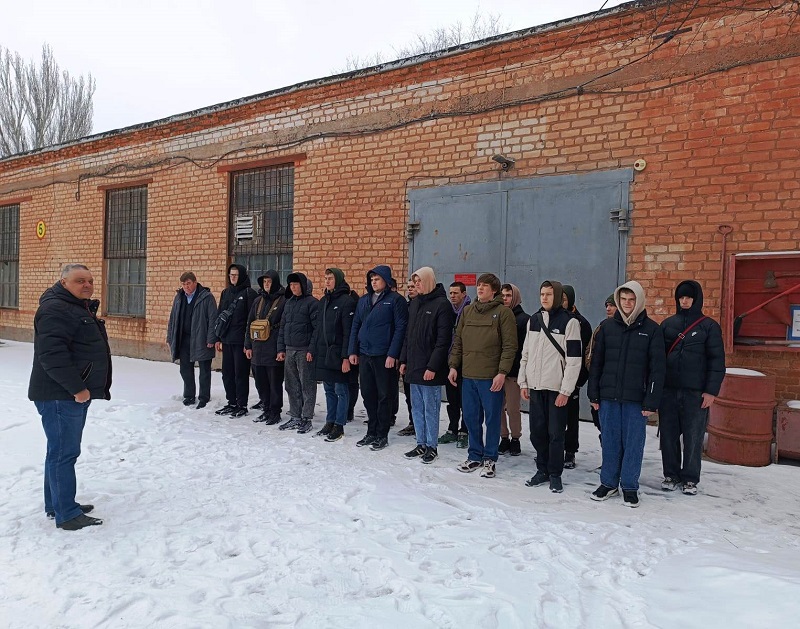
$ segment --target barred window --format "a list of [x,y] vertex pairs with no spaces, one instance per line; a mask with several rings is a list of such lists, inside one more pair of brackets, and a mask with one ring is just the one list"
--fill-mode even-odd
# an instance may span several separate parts
[[236,172],[231,175],[231,230],[230,255],[236,263],[244,265],[248,270],[251,281],[255,286],[257,278],[270,269],[275,269],[283,281],[292,268],[293,236],[294,164],[285,164],[276,166]]
[[143,317],[145,313],[146,281],[147,216],[147,186],[133,187],[106,191],[105,254],[107,268],[106,279],[107,296],[106,301],[106,312],[111,315]]
[[0,308],[19,308],[19,242],[20,238],[19,215],[19,205],[0,206]]

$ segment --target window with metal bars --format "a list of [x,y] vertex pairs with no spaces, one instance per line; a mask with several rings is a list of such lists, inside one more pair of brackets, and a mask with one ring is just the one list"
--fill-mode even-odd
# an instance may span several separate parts
[[0,308],[19,308],[19,242],[20,238],[19,215],[19,205],[0,206]]
[[106,191],[105,251],[106,265],[106,313],[112,315],[145,317],[146,279],[147,219],[147,186],[133,187]]
[[234,172],[231,176],[230,212],[231,218],[230,255],[236,263],[244,265],[248,270],[251,281],[255,286],[257,278],[270,269],[276,269],[283,282],[292,268],[293,237],[294,164],[285,164],[276,166]]

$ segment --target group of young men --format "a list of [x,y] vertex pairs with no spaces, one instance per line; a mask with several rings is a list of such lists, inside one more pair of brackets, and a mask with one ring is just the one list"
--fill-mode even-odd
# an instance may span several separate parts
[[[252,370],[259,397],[257,421],[302,433],[312,431],[317,382],[323,382],[327,407],[325,424],[316,434],[331,442],[341,439],[360,390],[367,414],[367,432],[355,445],[377,451],[385,448],[397,409],[398,375],[403,377],[413,423],[398,434],[416,435],[416,446],[404,455],[431,464],[438,456],[438,445],[455,442],[468,451],[458,470],[493,478],[500,454],[520,455],[521,399],[529,402],[530,439],[536,454],[536,473],[525,483],[532,487],[547,484],[553,493],[563,491],[562,470],[575,467],[581,389],[586,383],[593,416],[600,430],[603,456],[599,486],[590,497],[603,501],[622,492],[625,505],[636,507],[648,417],[658,410],[664,474],[662,489],[696,493],[708,410],[720,388],[726,367],[719,324],[702,314],[703,290],[695,281],[681,282],[676,289],[676,314],[659,325],[647,316],[644,289],[635,280],[621,285],[606,301],[607,319],[594,329],[575,306],[575,288],[550,280],[539,288],[540,306],[531,316],[523,310],[520,289],[488,272],[477,278],[476,300],[472,303],[462,283],[451,283],[448,294],[429,266],[412,273],[407,299],[399,294],[390,267],[379,264],[366,274],[366,294],[357,296],[338,267],[325,269],[323,296],[318,300],[312,293],[312,282],[302,273],[290,272],[284,289],[275,270],[258,278],[259,291],[252,289],[246,268],[233,263],[228,270],[229,283],[217,304],[191,272],[183,273],[170,316],[167,339],[184,379],[184,404],[204,407],[210,399],[210,362],[215,350],[222,352],[222,373],[227,403],[215,413],[237,417],[248,414],[249,377]],[[446,387],[449,422],[447,433],[438,436],[442,386]],[[289,420],[281,420],[284,385],[289,402]],[[193,362],[200,363],[200,391],[196,397]]]

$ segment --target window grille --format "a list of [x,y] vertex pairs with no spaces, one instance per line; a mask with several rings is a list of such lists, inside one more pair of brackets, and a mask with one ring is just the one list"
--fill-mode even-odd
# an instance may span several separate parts
[[293,234],[294,164],[285,164],[276,166],[236,172],[231,176],[231,230],[230,255],[236,263],[244,265],[248,270],[252,284],[256,286],[258,277],[270,269],[276,269],[283,283],[292,267]]
[[20,238],[19,215],[19,205],[0,206],[0,308],[19,308],[19,242]]
[[105,255],[107,265],[106,282],[107,295],[106,302],[106,313],[113,315],[143,317],[145,313],[146,280],[147,218],[147,185],[129,188],[107,190],[106,195]]

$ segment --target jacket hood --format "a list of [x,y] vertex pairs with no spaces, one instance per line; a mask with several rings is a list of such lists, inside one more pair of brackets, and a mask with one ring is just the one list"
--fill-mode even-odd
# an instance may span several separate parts
[[303,296],[311,295],[313,290],[313,284],[302,272],[292,272],[287,277],[287,287],[285,292],[287,299],[293,296],[289,283],[296,282],[301,285]]
[[378,265],[366,273],[366,287],[367,293],[371,295],[374,291],[369,280],[370,275],[374,273],[380,276],[387,284],[387,290],[391,290],[392,286],[397,284],[392,276],[391,268],[387,265]]
[[340,269],[335,267],[330,267],[326,269],[326,273],[330,273],[334,276],[335,280],[335,284],[334,288],[331,292],[335,291],[340,288],[344,285],[346,285],[344,272]]
[[478,301],[474,302],[475,309],[482,314],[487,312],[499,306],[501,307],[505,307],[503,303],[502,295],[498,294],[491,300],[487,302],[482,302]]
[[[242,265],[234,263],[230,265],[227,270],[227,278],[228,286],[234,286],[237,290],[241,290],[250,286],[250,281],[247,269]],[[236,268],[239,272],[239,277],[235,285],[230,282],[230,271]]]
[[567,297],[568,303],[567,310],[571,312],[575,305],[576,296],[574,287],[570,285],[563,285],[562,288],[563,292]]
[[512,297],[511,302],[509,306],[512,310],[518,306],[521,306],[522,302],[522,298],[520,289],[514,284],[508,284],[511,288],[512,292]]
[[53,286],[44,291],[39,300],[39,304],[41,305],[48,301],[56,299],[69,302],[86,308],[95,313],[99,306],[99,300],[87,300],[78,298],[71,294],[58,280]]
[[[679,314],[683,313],[700,314],[702,313],[704,297],[701,285],[697,282],[693,280],[686,280],[679,283],[676,287],[675,291],[676,313]],[[690,309],[681,309],[679,299],[680,296],[691,296],[694,300]]]
[[448,295],[444,288],[443,284],[437,283],[431,291],[427,293],[420,293],[415,300],[419,298],[422,303],[438,298],[443,298],[447,299]]
[[459,307],[454,307],[451,301],[451,305],[455,314],[458,315],[469,305],[473,302],[468,294],[467,294]]
[[434,290],[437,285],[434,272],[432,268],[426,266],[419,269],[412,274],[412,278],[415,275],[420,278],[421,282],[420,288],[417,290],[421,294],[427,294]]
[[[638,317],[645,309],[645,294],[641,285],[635,281],[630,281],[616,288],[614,295],[615,303],[618,309],[617,314],[628,327],[635,322]],[[636,297],[636,304],[632,312],[629,316],[625,316],[620,306],[619,294],[622,289],[627,289],[633,292]]]
[[[553,312],[562,307],[563,295],[563,287],[561,283],[556,281],[548,280],[540,284],[540,290],[548,283],[552,286],[553,290],[554,296],[553,306],[551,310]],[[544,309],[543,307],[539,309]]]
[[272,281],[268,295],[278,294],[285,289],[281,284],[277,271],[273,270],[267,270],[264,275],[258,277],[257,282],[263,292],[264,290],[263,283],[266,278],[270,278]]

